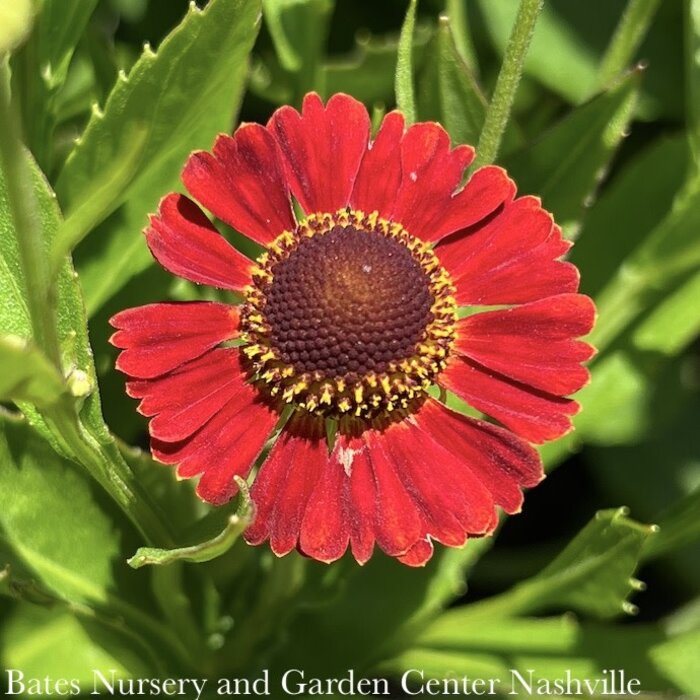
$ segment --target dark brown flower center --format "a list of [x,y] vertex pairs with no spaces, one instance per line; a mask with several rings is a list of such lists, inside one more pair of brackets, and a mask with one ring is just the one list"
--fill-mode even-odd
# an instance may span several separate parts
[[285,232],[269,245],[253,270],[253,284],[246,289],[246,300],[241,309],[242,350],[250,362],[251,378],[272,400],[327,417],[355,416],[369,421],[409,407],[420,401],[445,365],[454,337],[456,310],[452,283],[428,244],[411,236],[400,224],[358,211],[342,210],[333,214],[311,214],[292,232]]
[[431,311],[433,300],[426,274],[404,245],[375,231],[359,231],[352,226],[337,226],[324,235],[305,239],[296,250],[272,269],[273,278],[263,313],[270,327],[270,341],[283,361],[292,365],[299,373],[320,371],[333,377],[385,371],[391,361],[398,361],[412,356],[433,318]]

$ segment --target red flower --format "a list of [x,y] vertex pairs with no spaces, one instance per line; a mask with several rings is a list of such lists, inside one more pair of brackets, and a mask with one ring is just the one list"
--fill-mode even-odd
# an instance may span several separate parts
[[[583,387],[589,374],[580,364],[592,356],[592,347],[575,339],[591,330],[595,313],[591,300],[577,293],[578,273],[572,264],[559,260],[570,246],[536,197],[515,198],[515,186],[501,167],[487,166],[476,171],[463,188],[461,182],[475,152],[467,145],[451,149],[447,133],[436,123],[418,123],[406,129],[401,113],[388,114],[373,142],[365,106],[345,95],[334,95],[325,106],[316,94],[308,94],[300,114],[290,106],[277,110],[266,127],[251,123],[218,138],[212,151],[192,154],[182,174],[186,189],[210,212],[266,249],[255,263],[228,244],[193,201],[176,193],[164,198],[146,233],[149,248],[162,266],[182,278],[243,294],[241,306],[207,302],[154,304],[116,314],[112,342],[122,350],[116,366],[130,377],[126,388],[150,421],[153,456],[177,467],[179,477],[200,476],[197,493],[212,504],[223,504],[236,493],[233,475],[247,476],[277,426],[282,428],[251,488],[258,515],[245,536],[252,545],[268,540],[278,556],[295,548],[316,559],[330,563],[350,548],[360,564],[370,559],[375,545],[408,565],[422,565],[431,557],[434,541],[461,547],[469,537],[490,534],[497,524],[497,505],[510,514],[520,511],[523,488],[536,485],[544,474],[533,446],[569,432],[578,404],[565,397]],[[452,392],[497,422],[480,421],[449,409],[428,392],[433,385]],[[464,316],[457,309],[495,305],[494,310]],[[292,197],[307,215],[296,220]]]

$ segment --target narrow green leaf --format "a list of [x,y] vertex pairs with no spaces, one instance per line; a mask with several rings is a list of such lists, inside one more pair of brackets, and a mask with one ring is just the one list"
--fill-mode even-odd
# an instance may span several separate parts
[[20,337],[3,335],[0,339],[0,365],[3,369],[0,378],[0,400],[26,401],[42,408],[56,403],[66,392],[66,387],[56,368],[48,361],[44,355]]
[[[128,76],[122,73],[103,110],[96,108],[84,133],[68,159],[57,183],[57,191],[63,206],[72,211],[106,178],[105,172],[122,168],[125,159],[136,160],[138,173],[126,186],[113,192],[114,203],[102,207],[104,212],[121,207],[76,253],[89,314],[93,313],[130,278],[147,267],[153,261],[141,236],[147,214],[156,207],[159,199],[170,190],[178,187],[178,176],[188,154],[197,148],[209,148],[217,132],[230,130],[247,73],[247,58],[257,33],[260,5],[259,0],[213,0],[201,11],[193,2],[185,19],[164,41],[156,54],[147,46]],[[137,128],[147,128],[147,136],[137,160],[129,148],[128,140]]]
[[[626,163],[606,186],[601,196],[586,216],[581,233],[572,251],[571,259],[582,272],[582,290],[594,296],[609,281],[641,242],[667,215],[676,194],[683,184],[688,160],[688,148],[684,138],[668,138],[664,137],[653,142]],[[614,230],[615,236],[609,235]]]
[[[355,37],[355,48],[349,55],[338,58],[334,58],[325,63],[322,69],[323,76],[320,82],[324,85],[326,98],[335,92],[345,92],[368,104],[380,102],[392,104],[394,100],[395,78],[398,48],[398,39],[393,36],[377,36],[361,34]],[[414,30],[412,59],[414,71],[418,72],[425,61],[428,43],[434,32],[426,25],[418,25]]]
[[627,5],[601,62],[598,83],[600,87],[605,87],[627,68],[632,61],[653,20],[661,0],[628,0]]
[[[641,691],[686,691],[691,683],[668,676],[662,656],[666,645],[684,637],[669,642],[661,629],[651,625],[628,626],[594,623],[581,623],[572,616],[537,619],[494,619],[479,625],[469,624],[462,616],[462,609],[457,608],[445,613],[426,630],[414,647],[379,666],[375,671],[399,677],[411,668],[423,670],[426,678],[440,679],[457,677],[461,687],[461,677],[468,676],[473,684],[475,679],[485,679],[485,686],[470,685],[471,695],[488,689],[488,679],[494,679],[494,691],[499,696],[514,695],[518,696],[563,694],[553,686],[556,679],[564,683],[571,677],[571,689],[576,692],[578,682],[582,684],[582,694],[589,694],[584,684],[603,677],[608,669],[624,669],[626,679],[639,678]],[[406,680],[415,684],[419,679],[414,672]],[[533,685],[532,693],[522,684],[522,680]],[[589,693],[595,697],[600,685]]]
[[163,549],[148,547],[140,548],[127,562],[132,568],[137,569],[147,565],[167,565],[179,561],[184,561],[200,563],[210,561],[226,553],[233,545],[245,529],[252,523],[254,516],[254,507],[249,494],[246,482],[238,476],[234,477],[241,491],[241,502],[237,513],[229,516],[224,529],[209,540],[193,545],[176,549]]
[[696,164],[700,161],[700,0],[689,0],[687,4],[686,35],[686,94],[688,133]]
[[637,359],[622,348],[606,354],[593,364],[591,376],[591,382],[577,394],[577,399],[585,409],[575,418],[576,431],[586,443],[605,445],[628,444],[643,437],[649,426],[648,405],[653,399],[653,383],[639,364]]
[[696,489],[664,512],[659,518],[659,534],[649,540],[643,551],[643,559],[649,559],[664,555],[669,552],[680,548],[700,539],[700,487]]
[[102,221],[107,217],[118,203],[114,200],[113,193],[122,191],[136,175],[142,151],[146,140],[147,130],[143,125],[133,124],[133,134],[127,137],[121,158],[113,168],[108,168],[104,173],[93,185],[90,191],[73,209],[68,211],[66,217],[59,228],[50,261],[52,272],[60,269],[65,257]]
[[641,323],[634,329],[633,340],[635,346],[642,350],[654,350],[669,355],[676,355],[686,348],[700,333],[700,305],[696,304],[700,296],[700,272],[695,272],[689,276],[687,280],[673,290],[642,318]]
[[450,22],[445,18],[441,18],[436,33],[428,46],[426,64],[419,77],[416,104],[418,115],[422,120],[434,120],[439,122],[445,127],[454,143],[467,144],[476,144],[483,124],[486,108],[486,101],[473,75],[457,50]]
[[624,135],[633,114],[639,91],[639,73],[631,73],[617,85],[586,104],[575,109],[562,121],[546,132],[529,147],[505,159],[505,166],[516,181],[521,192],[535,194],[542,198],[543,206],[554,214],[555,219],[569,236],[575,233],[584,214],[584,207],[589,206],[597,185],[605,174],[617,147]]
[[52,172],[52,137],[57,118],[57,107],[58,93],[65,83],[75,48],[97,4],[97,0],[36,0],[37,15],[33,32],[27,43],[13,59],[13,86],[20,99],[24,125],[24,136],[35,158],[46,172]]
[[454,35],[455,45],[458,53],[468,68],[474,75],[478,75],[478,64],[470,29],[469,14],[467,4],[461,0],[446,0],[445,5],[445,11]]
[[406,122],[410,126],[415,120],[416,114],[413,77],[413,45],[417,0],[409,0],[407,12],[401,30],[398,47],[395,81],[395,91],[397,107],[403,112]]
[[700,175],[696,175],[679,194],[670,212],[638,246],[598,296],[596,300],[600,317],[591,337],[591,342],[599,348],[608,345],[646,310],[659,302],[660,298],[672,291],[685,281],[685,276],[696,271],[700,262],[700,238],[696,235],[700,224]]
[[13,0],[13,2],[5,2],[0,5],[0,58],[3,58],[5,54],[12,51],[22,43],[31,30],[34,11],[32,0]]
[[335,0],[263,0],[263,11],[266,24],[274,45],[281,68],[292,74],[291,79],[294,85],[293,103],[299,104],[305,93],[323,87],[320,83],[320,66],[324,51],[329,28],[329,23],[335,4]]
[[540,574],[516,586],[506,593],[466,606],[461,610],[465,621],[525,614],[555,607],[569,608],[602,618],[613,617],[623,612],[633,613],[637,609],[626,600],[632,590],[639,590],[640,584],[631,578],[638,564],[642,548],[647,538],[658,529],[654,526],[645,526],[628,519],[626,508],[601,511]]

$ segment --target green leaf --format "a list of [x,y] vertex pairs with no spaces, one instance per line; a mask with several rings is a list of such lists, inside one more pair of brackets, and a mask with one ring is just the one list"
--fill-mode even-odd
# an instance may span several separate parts
[[[647,408],[641,431],[627,444],[588,447],[584,454],[589,471],[609,500],[625,499],[635,513],[662,526],[659,533],[649,540],[642,551],[644,559],[665,542],[672,543],[677,539],[681,545],[685,507],[692,505],[691,493],[700,485],[700,447],[697,440],[697,416],[700,409],[700,397],[696,389],[687,385],[687,362],[683,357],[671,363],[652,381],[643,401]],[[693,591],[700,576],[700,541],[671,551],[664,558],[662,566],[669,576]],[[601,423],[608,420],[606,416],[601,416]]]
[[[642,691],[689,691],[690,686],[697,688],[694,671],[686,679],[669,677],[664,651],[667,645],[687,640],[686,635],[667,641],[663,631],[651,625],[618,625],[580,622],[571,616],[540,619],[495,619],[479,625],[467,624],[459,607],[444,614],[423,633],[414,647],[379,666],[377,672],[399,676],[409,669],[424,669],[426,679],[468,676],[472,679],[495,679],[495,691],[500,695],[514,694],[519,696],[556,694],[553,685],[546,686],[559,678],[565,682],[568,676],[583,683],[604,677],[604,670],[623,668],[627,679],[638,678]],[[542,690],[529,693],[512,670],[517,671],[528,684],[532,678],[534,687]],[[416,681],[416,674],[408,678]]]
[[409,4],[401,30],[398,47],[395,81],[395,91],[397,107],[403,112],[407,126],[415,121],[416,114],[413,77],[413,41],[417,4],[417,0],[409,0]]
[[626,444],[642,437],[649,424],[648,405],[653,396],[653,383],[635,357],[621,349],[605,355],[593,365],[590,383],[578,393],[577,397],[584,409],[575,419],[576,429],[586,442],[605,445]]
[[661,0],[629,0],[601,62],[599,74],[599,85],[604,88],[620,74],[629,67],[653,20]]
[[446,16],[451,26],[456,48],[459,55],[463,60],[468,68],[476,75],[478,72],[478,62],[472,39],[470,28],[469,13],[466,4],[459,0],[446,0],[445,3]]
[[[119,554],[118,537],[111,522],[98,507],[84,479],[32,434],[25,425],[3,420],[0,438],[0,461],[3,465],[0,475],[0,530],[2,538],[49,589],[61,597],[78,602],[105,602],[114,583],[112,572],[113,561]],[[37,524],[36,513],[41,513],[41,523]]]
[[684,547],[700,538],[700,486],[680,500],[659,516],[659,534],[655,537],[650,539],[643,551],[643,555],[645,559],[655,558],[677,549]]
[[[66,403],[57,408],[57,413],[47,420],[30,405],[24,403],[21,408],[32,424],[50,443],[58,453],[81,464],[97,479],[128,514],[136,526],[151,540],[169,544],[170,536],[161,516],[155,512],[122,458],[102,417],[100,399],[97,391],[83,395],[98,385],[87,333],[87,320],[79,286],[70,262],[66,260],[59,271],[54,290],[55,300],[45,311],[53,316],[48,322],[55,324],[61,355],[63,375],[69,379],[69,387],[83,399],[74,407]],[[33,335],[18,247],[18,238],[13,226],[4,174],[0,171],[0,289],[4,295],[0,311],[0,333],[11,334],[27,339]],[[43,240],[47,258],[61,220],[55,197],[39,170],[26,152],[21,153],[27,159],[37,210],[33,213]]]
[[27,43],[13,59],[13,85],[20,99],[24,124],[24,132],[27,143],[42,168],[48,173],[52,170],[52,139],[54,127],[57,121],[57,106],[58,92],[64,85],[75,48],[97,4],[97,0],[36,0],[37,15],[33,32]]
[[156,54],[147,46],[128,76],[122,73],[103,110],[96,108],[79,142],[68,158],[57,182],[57,192],[69,215],[106,180],[106,171],[121,169],[125,158],[133,159],[128,140],[135,130],[146,129],[147,135],[138,160],[137,174],[126,186],[114,191],[112,205],[103,207],[104,211],[120,209],[79,249],[77,259],[89,314],[93,313],[128,280],[151,263],[151,257],[140,233],[146,223],[146,215],[156,207],[161,196],[178,187],[178,176],[188,154],[197,148],[210,148],[216,133],[230,130],[247,72],[247,58],[257,33],[260,5],[257,0],[212,0],[204,10],[199,10],[193,2],[185,19],[164,41]]
[[[159,650],[158,655],[174,655],[181,660],[189,658],[171,631],[119,592],[123,580],[115,575],[116,565],[121,562],[120,533],[112,519],[103,511],[84,476],[72,464],[60,458],[25,423],[0,418],[0,525],[0,560],[10,561],[12,577],[19,562],[27,579],[20,585],[32,591],[32,577],[47,589],[43,597],[55,596],[54,602],[126,634],[137,633],[144,637],[141,647],[147,644]],[[128,569],[120,567],[122,577]]]
[[176,549],[163,549],[148,547],[140,548],[127,562],[132,568],[137,569],[147,565],[167,565],[179,561],[184,561],[200,563],[210,561],[225,554],[235,543],[244,530],[252,523],[254,516],[254,507],[250,498],[246,482],[238,476],[234,477],[241,491],[241,502],[237,513],[230,515],[227,519],[224,529],[209,540],[189,546]]
[[[397,38],[393,36],[377,36],[361,34],[355,37],[355,49],[350,55],[331,59],[323,65],[321,82],[325,87],[325,97],[337,92],[344,92],[350,94],[367,104],[379,103],[392,104],[394,100],[394,93],[398,48]],[[417,72],[425,61],[428,43],[433,33],[426,24],[415,27],[412,50],[412,61]]]
[[686,35],[687,39],[686,54],[686,97],[688,124],[688,134],[696,162],[700,161],[700,0],[689,0],[686,21]]
[[679,635],[651,649],[649,656],[653,665],[672,683],[683,692],[694,695],[700,692],[700,665],[696,662],[700,655],[700,629],[685,634]]
[[41,352],[29,345],[23,338],[11,336],[0,336],[0,365],[3,369],[0,378],[0,400],[27,401],[39,407],[50,406],[59,400],[66,390],[61,376]]
[[[493,537],[471,540],[463,549],[438,548],[430,562],[420,570],[410,569],[378,551],[365,566],[359,569],[352,560],[342,560],[347,565],[329,601],[324,605],[301,609],[292,627],[288,645],[283,648],[280,656],[286,668],[301,664],[310,673],[318,673],[330,677],[349,667],[362,672],[405,646],[450,603],[464,593],[467,572],[493,542]],[[361,627],[356,624],[360,616],[364,621]],[[305,641],[302,646],[296,642],[302,636]]]
[[[586,216],[581,233],[572,251],[571,259],[581,270],[582,291],[592,295],[597,294],[649,232],[663,220],[671,207],[674,197],[683,183],[688,161],[688,150],[685,137],[666,138],[656,140],[633,157],[607,185],[601,196]],[[615,235],[610,235],[610,231],[615,231]]]
[[657,530],[656,526],[645,526],[628,519],[626,508],[600,512],[595,517],[540,574],[514,587],[509,592],[463,607],[462,612],[465,620],[481,621],[485,619],[530,613],[554,607],[569,608],[602,618],[617,616],[623,611],[631,613],[637,609],[626,600],[631,591],[641,589],[641,584],[631,578],[638,564],[642,548],[647,538]]
[[281,68],[292,74],[291,80],[294,84],[293,103],[299,104],[305,93],[320,88],[320,65],[323,55],[329,28],[329,22],[334,8],[335,0],[263,0],[263,11],[266,25],[272,39]]
[[42,678],[46,677],[75,679],[87,688],[91,687],[94,668],[107,674],[114,669],[116,678],[146,677],[153,671],[142,657],[142,650],[135,646],[134,640],[124,635],[107,634],[102,626],[93,621],[81,620],[61,609],[46,609],[25,604],[17,607],[7,618],[0,629],[0,656],[5,667],[19,670],[28,678]]
[[483,124],[486,107],[486,101],[474,77],[458,51],[450,23],[446,18],[441,18],[436,32],[428,47],[426,64],[420,75],[416,100],[416,108],[420,119],[438,121],[445,127],[454,143],[467,144],[476,144]]
[[32,0],[15,0],[11,3],[5,2],[0,7],[0,59],[5,54],[12,51],[22,43],[31,30],[34,11]]
[[558,557],[536,577],[530,582],[546,591],[548,603],[565,605],[598,617],[610,617],[631,609],[626,600],[632,590],[639,590],[639,586],[631,578],[637,567],[642,547],[650,536],[658,530],[654,527],[641,525],[627,518],[627,509],[622,508],[615,510],[601,511],[572,541]]
[[[525,63],[525,73],[538,79],[545,85],[570,101],[576,103],[583,101],[592,91],[597,75],[597,58],[589,45],[578,40],[571,28],[558,13],[551,3],[546,3],[539,19]],[[517,12],[518,4],[517,0],[501,0],[497,3],[490,0],[479,0],[479,8],[484,18],[490,35],[502,56],[505,49]]]
[[535,194],[541,197],[545,208],[553,213],[556,221],[563,226],[566,234],[573,235],[583,216],[585,206],[589,206],[597,185],[605,173],[633,115],[639,89],[639,73],[629,75],[613,88],[574,110],[563,120],[546,132],[529,147],[505,159],[505,166],[518,184],[521,193]]
[[[11,211],[5,175],[0,168],[0,293],[4,302],[0,305],[0,333],[14,335],[28,341],[32,335],[32,324],[30,320],[27,293]],[[91,387],[97,384],[86,332],[86,322],[80,290],[72,266],[65,260],[57,276],[55,311],[58,339],[62,356],[64,376],[84,376]],[[23,151],[30,173],[36,210],[33,214],[43,237],[43,244],[47,257],[61,220],[55,197],[42,174],[27,152]],[[39,414],[30,406],[22,406],[23,410],[33,423],[60,453],[69,455],[62,440],[46,424]],[[95,393],[86,399],[82,407],[82,416],[91,416],[96,422],[100,414],[99,396]]]
[[700,296],[700,272],[695,272],[666,296],[642,318],[640,324],[634,329],[633,338],[634,345],[641,350],[656,351],[672,356],[682,352],[700,333],[700,306],[696,303]]
[[670,212],[638,246],[598,296],[596,300],[600,317],[590,338],[592,343],[599,348],[607,346],[647,310],[685,281],[686,275],[696,272],[700,262],[700,238],[696,235],[700,224],[700,175],[695,175],[686,185],[677,197]]

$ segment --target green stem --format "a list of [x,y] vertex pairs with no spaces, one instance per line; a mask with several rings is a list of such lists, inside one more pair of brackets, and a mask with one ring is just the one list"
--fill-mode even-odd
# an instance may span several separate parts
[[478,76],[478,65],[476,54],[470,34],[467,4],[466,0],[446,0],[445,7],[445,11],[449,19],[457,49],[462,58],[469,68],[474,76]]
[[398,48],[395,82],[395,92],[397,107],[402,111],[407,125],[413,124],[416,118],[415,98],[413,80],[413,42],[417,4],[417,0],[409,0],[408,8],[400,34]]
[[[17,115],[11,101],[9,68],[6,60],[0,61],[0,163],[4,172],[23,276],[27,290],[27,300],[34,342],[64,376],[55,315],[56,290],[52,281],[36,203],[31,173],[27,166],[27,159],[20,137]],[[72,402],[68,399],[45,414],[45,418],[53,425],[73,458],[87,470],[113,498],[148,541],[172,547],[173,539],[169,530],[140,489],[127,467],[118,459],[110,459],[103,447],[82,428]]]
[[27,167],[19,134],[18,118],[11,103],[9,67],[6,58],[0,58],[0,162],[5,176],[10,208],[16,233],[21,267],[27,290],[27,297],[34,342],[61,372],[61,354],[52,307],[49,303],[50,297],[50,276],[45,254],[31,175]]
[[509,119],[511,109],[522,73],[524,62],[534,31],[537,19],[543,6],[543,0],[521,0],[511,35],[506,48],[504,58],[491,101],[486,112],[484,125],[479,140],[476,157],[473,168],[492,163],[496,160],[502,138]]
[[606,87],[629,66],[650,25],[654,15],[660,4],[660,0],[629,0],[600,65],[598,80],[598,88],[602,89]]

